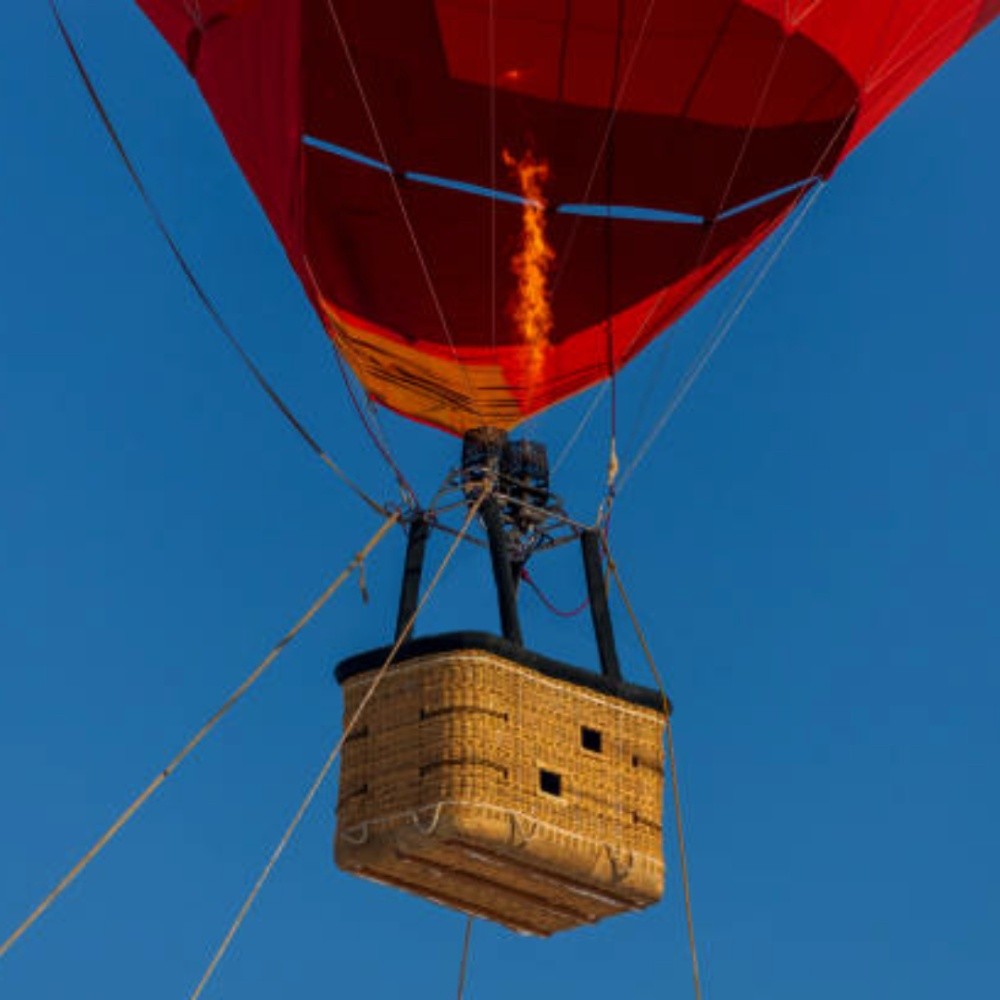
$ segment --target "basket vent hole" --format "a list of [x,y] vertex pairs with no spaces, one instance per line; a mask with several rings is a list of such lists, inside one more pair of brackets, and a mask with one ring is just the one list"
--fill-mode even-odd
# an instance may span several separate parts
[[602,753],[602,735],[601,731],[585,726],[581,726],[581,744],[584,749],[596,753]]
[[541,791],[547,794],[555,796],[561,796],[562,782],[562,776],[556,772],[545,769],[539,769],[539,787]]

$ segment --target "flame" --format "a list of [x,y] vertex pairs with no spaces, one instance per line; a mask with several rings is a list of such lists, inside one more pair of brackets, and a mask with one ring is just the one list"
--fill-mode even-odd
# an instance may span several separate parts
[[519,331],[526,350],[526,372],[529,389],[534,387],[543,371],[550,344],[549,338],[553,325],[549,281],[549,272],[556,255],[546,237],[546,203],[543,187],[549,176],[549,166],[545,160],[537,160],[529,150],[517,159],[506,149],[502,151],[503,162],[517,179],[524,202],[522,213],[522,229],[518,249],[511,260],[511,269],[518,282],[517,291],[511,302],[510,311]]

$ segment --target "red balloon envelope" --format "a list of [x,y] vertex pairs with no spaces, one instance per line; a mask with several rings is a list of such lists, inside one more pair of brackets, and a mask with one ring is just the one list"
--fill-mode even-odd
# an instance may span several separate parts
[[[374,399],[411,417],[458,433],[477,424],[506,428],[613,373],[634,356],[773,231],[817,180],[827,177],[853,148],[962,45],[1000,13],[1000,0],[303,0],[137,0],[192,73],[334,342]],[[530,293],[541,298],[537,327],[526,323],[521,306]],[[525,164],[541,167],[527,187]]]

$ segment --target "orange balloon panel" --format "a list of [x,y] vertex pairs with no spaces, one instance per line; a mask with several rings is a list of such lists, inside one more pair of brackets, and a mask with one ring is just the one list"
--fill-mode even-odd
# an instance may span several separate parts
[[[608,376],[630,360],[773,231],[806,193],[928,76],[1000,12],[998,0],[412,0],[136,0],[189,67],[334,342],[373,398],[415,419],[457,432],[482,423],[506,428]],[[530,187],[523,164],[542,164]]]

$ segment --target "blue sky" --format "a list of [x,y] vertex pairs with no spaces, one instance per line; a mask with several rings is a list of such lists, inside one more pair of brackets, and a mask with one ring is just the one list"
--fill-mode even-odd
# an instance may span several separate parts
[[[612,541],[674,695],[697,924],[707,996],[778,1000],[993,995],[1000,974],[999,733],[1000,437],[996,176],[1000,34],[980,37],[871,139],[838,174],[620,501]],[[5,936],[300,614],[376,525],[280,421],[207,320],[150,223],[85,98],[43,4],[0,8],[0,420],[0,644],[0,936]],[[18,1000],[187,996],[339,732],[340,697],[330,675],[337,659],[388,637],[402,543],[394,537],[370,564],[368,606],[352,585],[0,967],[0,995]],[[323,337],[265,223],[180,67],[128,3],[66,0],[64,9],[124,138],[185,251],[233,327],[326,446],[377,496],[391,497],[391,481],[359,432]],[[205,996],[452,995],[463,926],[459,916],[336,873],[329,858],[335,784],[325,787]],[[688,996],[690,988],[673,841],[667,899],[655,910],[542,943],[476,925],[467,996]],[[423,622],[424,631],[492,622],[483,565],[470,555],[457,563]],[[454,440],[388,418],[390,439],[425,496],[455,456]],[[733,293],[724,287],[683,322],[654,393],[663,401]],[[584,629],[554,621],[524,597],[530,643],[573,660],[593,661]],[[590,511],[599,493],[600,446],[575,451],[558,486],[577,510]],[[654,353],[623,378],[625,457],[637,444],[630,432],[659,356]],[[575,565],[552,560],[534,571],[561,605],[580,601]],[[557,451],[587,404],[576,399],[533,428]],[[619,621],[629,675],[647,676]]]

